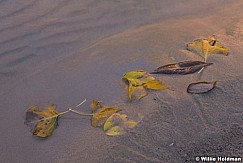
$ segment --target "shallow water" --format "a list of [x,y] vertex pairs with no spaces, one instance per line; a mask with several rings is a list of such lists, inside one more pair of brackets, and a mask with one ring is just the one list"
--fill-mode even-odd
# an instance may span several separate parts
[[[225,1],[221,0],[211,1],[142,1],[134,0],[124,1],[106,1],[58,0],[53,1],[1,0],[0,5],[0,97],[1,119],[0,162],[120,162],[153,162],[184,161],[185,154],[193,153],[190,148],[185,147],[187,138],[199,142],[202,131],[207,130],[206,138],[211,136],[213,130],[227,126],[227,131],[232,132],[230,126],[234,124],[242,125],[242,107],[242,95],[241,78],[243,66],[241,62],[242,56],[243,28],[242,11],[243,3],[239,1]],[[203,73],[202,80],[218,80],[223,81],[219,89],[211,94],[213,101],[206,97],[197,96],[193,97],[187,95],[184,90],[189,82],[198,80],[198,74],[180,77],[163,76],[159,78],[172,86],[175,92],[162,92],[158,95],[164,99],[163,104],[159,102],[153,102],[154,94],[133,105],[127,104],[125,87],[120,80],[123,73],[135,69],[143,69],[149,71],[156,67],[176,61],[189,60],[200,60],[201,58],[185,51],[184,43],[199,37],[207,37],[215,33],[231,51],[232,55],[228,57],[217,55],[211,57],[210,61],[215,63],[216,69],[209,67]],[[115,105],[132,109],[124,112],[131,115],[141,112],[145,117],[144,122],[136,129],[124,137],[114,138],[106,137],[101,129],[92,128],[88,117],[80,117],[72,114],[64,116],[53,136],[44,141],[34,138],[23,123],[25,110],[32,105],[45,105],[51,102],[58,104],[58,110],[62,111],[81,102],[84,98],[89,101],[82,106],[83,112],[89,112],[89,104],[92,99],[98,99],[109,105]],[[169,149],[168,144],[177,142],[178,146]],[[214,105],[215,100],[219,102],[226,99],[221,105]],[[226,84],[233,83],[233,90]],[[234,102],[226,96],[234,96]],[[154,134],[154,138],[149,134],[152,130]],[[155,121],[156,118],[164,120],[159,122]],[[178,152],[181,147],[185,152]],[[229,120],[226,124],[223,119]],[[239,141],[237,135],[235,141]],[[157,150],[153,148],[157,144]]]

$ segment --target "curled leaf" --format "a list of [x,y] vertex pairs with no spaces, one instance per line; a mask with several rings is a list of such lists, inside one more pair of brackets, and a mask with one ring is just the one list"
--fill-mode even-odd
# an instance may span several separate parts
[[201,94],[206,93],[214,89],[217,83],[217,81],[211,82],[201,81],[203,82],[198,82],[189,84],[189,86],[187,88],[187,93],[196,94]]
[[188,50],[199,54],[203,56],[205,62],[210,54],[221,54],[228,55],[229,51],[229,49],[225,47],[217,40],[216,40],[214,35],[206,39],[199,39],[195,40],[192,42],[188,42],[186,45]]
[[198,61],[182,61],[184,62],[180,62],[166,65],[159,67],[152,72],[154,74],[179,74],[184,75],[194,73],[202,69],[202,68],[210,65],[214,63],[209,63]]
[[115,126],[111,128],[106,132],[106,135],[111,136],[116,136],[123,135],[125,133],[124,129],[119,126]]
[[100,101],[93,100],[91,104],[91,108],[93,112],[93,114],[91,118],[91,125],[94,127],[98,127],[104,124],[104,123],[109,117],[115,113],[119,112],[120,111],[122,110],[118,108],[108,107],[104,107],[102,102]]
[[132,96],[133,94],[139,98],[137,99],[140,99],[148,95],[147,94],[147,93],[143,86],[134,86],[131,84],[129,84],[129,93],[128,91],[129,95],[129,100],[133,99],[132,98]]
[[53,131],[57,128],[58,122],[58,117],[59,115],[57,111],[56,110],[56,105],[52,104],[53,105],[50,105],[42,111],[39,111],[39,110],[38,106],[34,106],[30,108],[26,111],[26,117],[25,124],[31,127],[32,134],[38,137],[45,138],[51,135],[52,135]]
[[106,131],[111,128],[117,125],[120,125],[127,120],[127,116],[126,114],[122,114],[116,113],[114,114],[107,119],[104,125],[104,131]]

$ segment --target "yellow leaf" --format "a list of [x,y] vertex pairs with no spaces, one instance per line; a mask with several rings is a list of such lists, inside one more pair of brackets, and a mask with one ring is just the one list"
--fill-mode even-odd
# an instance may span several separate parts
[[130,82],[129,85],[128,91],[129,99],[131,102],[133,91],[134,93],[134,87]]
[[129,100],[131,101],[133,93],[136,98],[137,96],[139,100],[140,99],[148,95],[147,94],[147,93],[143,86],[134,86],[131,84],[129,84]]
[[163,90],[168,89],[168,87],[160,82],[159,80],[152,80],[154,81],[150,81],[145,84],[144,85],[145,88],[150,89],[159,90]]
[[120,111],[122,110],[118,108],[104,107],[105,108],[101,108],[99,112],[94,114],[91,118],[91,123],[93,127],[98,127],[104,124],[104,123],[111,115]]
[[104,107],[103,103],[101,101],[93,100],[91,103],[90,107],[93,113],[100,109]]
[[204,59],[204,61],[206,61],[209,55],[212,54],[221,54],[228,55],[229,51],[229,49],[225,47],[217,40],[216,40],[214,36],[212,36],[207,39],[199,39],[195,40],[192,42],[187,43],[187,49],[194,52],[198,53],[202,55]]
[[137,122],[133,120],[128,120],[130,121],[125,122],[125,125],[129,128],[133,128],[140,122]]
[[115,125],[119,125],[120,124],[124,122],[122,121],[126,121],[127,117],[127,116],[128,115],[124,114],[115,113],[109,117],[106,121],[104,125],[104,131],[105,131],[115,126]]
[[131,101],[133,96],[138,97],[136,98],[140,99],[144,97],[147,96],[147,91],[146,93],[145,87],[147,87],[149,89],[158,89],[162,90],[167,88],[166,86],[161,83],[157,83],[159,82],[150,74],[142,70],[134,70],[136,71],[131,71],[125,74],[124,75],[123,77],[127,80],[129,85],[128,87],[128,91],[129,101]]
[[104,125],[104,131],[108,131],[105,133],[110,136],[115,136],[124,134],[128,128],[133,128],[140,122],[137,122],[133,120],[127,120],[127,116],[128,115],[124,114],[115,113],[107,119]]
[[141,78],[144,74],[145,76],[146,72],[142,70],[136,70],[128,72],[122,76],[124,77],[122,78],[129,79],[136,79]]
[[148,73],[149,74],[144,75],[140,80],[142,84],[144,84],[151,81],[155,80],[155,79],[152,75]]
[[140,79],[129,79],[129,84],[132,84],[134,86],[141,86],[143,84]]
[[106,135],[111,136],[116,136],[123,135],[125,133],[123,128],[122,128],[119,126],[115,126],[113,127],[106,132]]

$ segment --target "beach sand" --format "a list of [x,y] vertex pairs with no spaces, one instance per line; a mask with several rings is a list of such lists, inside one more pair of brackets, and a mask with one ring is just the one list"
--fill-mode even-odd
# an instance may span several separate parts
[[[67,0],[53,1],[1,0],[0,5],[0,105],[1,110],[0,119],[1,136],[0,141],[0,162],[106,162],[195,162],[196,156],[232,157],[243,156],[243,99],[243,63],[243,2],[235,0],[229,1],[218,0],[210,1],[159,1],[97,1]],[[139,125],[121,137],[107,137],[101,128],[93,128],[90,124],[90,117],[84,117],[70,113],[60,118],[58,127],[54,132],[52,136],[44,140],[35,138],[24,124],[25,110],[34,105],[44,106],[51,102],[57,104],[60,112],[79,103],[84,99],[88,101],[79,109],[90,114],[89,104],[94,99],[103,101],[106,105],[119,107],[130,117],[136,119],[139,112],[144,118]],[[204,60],[200,56],[186,50],[185,43],[197,38],[206,38],[214,34],[230,51],[228,56],[218,54],[212,55],[208,58],[208,62],[214,62],[212,66],[207,67],[201,74],[196,73],[189,75],[154,75],[173,90],[155,91],[149,91],[149,95],[138,101],[128,102],[127,85],[121,80],[123,73],[137,69],[142,69],[149,72],[155,68],[167,64],[187,60]],[[187,94],[186,89],[190,83],[200,81],[214,81],[218,81],[216,88],[209,93],[197,95]]]

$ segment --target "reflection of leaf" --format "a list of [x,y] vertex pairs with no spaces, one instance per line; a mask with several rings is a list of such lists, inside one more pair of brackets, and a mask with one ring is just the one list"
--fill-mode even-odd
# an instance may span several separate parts
[[219,41],[215,39],[215,36],[212,36],[207,39],[198,39],[193,41],[186,44],[187,45],[187,49],[194,52],[201,54],[203,57],[205,62],[210,54],[221,54],[228,55],[229,51],[229,49],[223,46]]
[[59,115],[57,111],[56,110],[56,105],[50,105],[42,111],[39,111],[39,108],[36,106],[31,107],[31,108],[26,111],[26,119],[25,124],[29,125],[32,129],[32,133],[38,137],[40,137],[44,138],[50,136],[57,127],[58,123],[58,117]]
[[106,107],[103,106],[102,102],[93,100],[91,106],[91,108],[93,111],[95,107],[96,109],[96,110],[92,112],[94,113],[92,117],[91,118],[91,123],[93,127],[97,127],[103,125],[106,120],[113,114],[118,112],[122,110],[118,108]]
[[170,64],[163,66],[159,67],[152,72],[154,74],[180,74],[184,75],[193,73],[198,71],[202,69],[202,68],[210,65],[214,63],[209,63],[198,61],[184,61],[182,62],[181,62]]
[[123,78],[127,80],[129,85],[128,88],[128,93],[130,102],[131,100],[133,95],[137,97],[138,97],[139,100],[147,95],[147,93],[145,89],[146,88],[148,89],[161,90],[169,88],[163,84],[156,79],[150,74],[142,70],[136,70],[128,72],[127,73],[123,75]]
[[105,133],[110,136],[116,136],[121,135],[125,133],[126,129],[130,128],[134,128],[139,122],[137,122],[133,120],[127,120],[127,116],[128,115],[124,114],[115,113],[107,119],[104,125],[104,131],[108,131]]
[[214,89],[217,83],[217,81],[211,82],[201,81],[203,82],[198,82],[189,84],[189,86],[187,88],[187,92],[193,94],[201,94],[206,93]]

